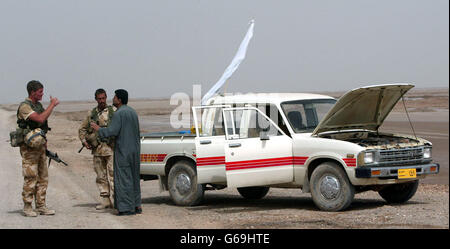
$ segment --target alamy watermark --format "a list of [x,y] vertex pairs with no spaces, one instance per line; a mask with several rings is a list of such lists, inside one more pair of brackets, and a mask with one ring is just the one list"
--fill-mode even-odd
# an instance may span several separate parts
[[[249,113],[244,114],[244,110],[234,110],[224,113],[230,115],[226,122],[231,121],[238,125],[243,117],[247,117],[249,123],[245,125],[249,128],[258,128],[265,129],[270,128],[270,123],[264,115],[268,116],[277,125],[279,116],[277,107],[270,103],[268,98],[269,94],[259,93],[260,94],[246,93],[221,93],[211,98],[216,100],[213,103],[211,99],[202,105],[202,90],[201,85],[195,84],[192,88],[192,95],[181,92],[175,93],[170,97],[170,106],[176,106],[170,115],[170,124],[173,129],[190,129],[194,127],[194,120],[192,111],[192,107],[205,107],[213,105],[226,105],[230,107],[244,108],[245,107],[252,107],[257,108],[260,112],[254,110]],[[222,108],[197,108],[197,114],[198,122],[212,122],[211,128],[217,129],[224,128],[222,113]],[[239,95],[244,97],[233,97]],[[222,97],[221,102],[217,100]],[[208,115],[203,112],[210,112]]]

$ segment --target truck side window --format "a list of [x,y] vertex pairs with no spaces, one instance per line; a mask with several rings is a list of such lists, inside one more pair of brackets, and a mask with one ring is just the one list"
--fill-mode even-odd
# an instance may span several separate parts
[[285,123],[277,106],[273,104],[256,104],[257,108],[272,120],[285,134],[291,137],[290,133]]
[[280,112],[278,112],[278,124],[277,124],[280,129],[287,135],[290,137],[292,137],[292,136],[289,131],[282,117]]
[[276,123],[281,130],[287,135],[291,137],[290,133],[285,123],[277,106],[273,104],[268,104],[263,106],[259,105],[258,104],[258,109],[259,109],[272,120]]
[[200,136],[202,137],[215,136],[221,136],[225,135],[224,124],[222,114],[222,108],[218,107],[216,108],[210,108],[203,110],[201,123],[201,127],[202,127]]
[[222,108],[216,108],[216,111],[214,119],[213,128],[213,136],[221,136],[225,135],[224,124],[223,118],[222,115]]
[[[253,109],[248,109],[246,110],[237,110],[229,111],[225,112],[227,116],[227,120],[228,134],[233,136],[237,138],[259,138],[262,131],[268,132],[268,136],[277,136],[283,134],[278,130],[276,126],[272,124],[269,120],[257,111]],[[233,131],[233,127],[235,128]]]

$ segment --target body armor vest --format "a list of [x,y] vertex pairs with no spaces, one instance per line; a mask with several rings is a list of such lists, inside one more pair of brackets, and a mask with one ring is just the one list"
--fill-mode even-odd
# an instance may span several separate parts
[[[100,125],[98,121],[98,114],[97,107],[94,107],[91,113],[91,118],[90,116],[91,121],[99,125]],[[105,127],[109,126],[110,123],[113,115],[114,111],[112,106],[107,106],[108,110],[108,117],[107,124],[105,126],[101,126],[101,127]]]
[[[107,137],[109,138],[100,138],[97,131],[96,133],[90,126],[88,129],[88,133],[92,135],[88,135],[89,138],[86,139],[89,144],[94,147],[96,147],[102,142],[107,143],[105,144],[110,144],[113,142],[113,138]],[[91,111],[90,122],[94,122],[95,123],[101,127],[108,127],[111,122],[114,111],[112,106],[107,106],[108,112],[108,119],[105,125],[100,125],[98,112],[96,107]]]
[[17,123],[19,127],[19,128],[24,129],[33,130],[37,128],[41,128],[46,134],[50,129],[48,126],[48,122],[47,120],[43,123],[42,124],[38,122],[31,120],[30,119],[26,120],[19,118],[19,112],[20,106],[24,104],[28,104],[31,108],[34,111],[39,114],[45,111],[45,110],[40,102],[35,103],[35,105],[32,101],[28,100],[26,100],[21,103],[20,104],[17,113]]

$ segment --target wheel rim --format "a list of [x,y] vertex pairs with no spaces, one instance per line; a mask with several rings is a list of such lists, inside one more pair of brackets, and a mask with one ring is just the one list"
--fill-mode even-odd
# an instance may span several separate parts
[[339,181],[336,177],[328,175],[323,177],[320,180],[320,187],[319,189],[322,196],[327,199],[335,199],[338,195],[340,191],[340,185]]
[[191,180],[189,176],[185,174],[181,173],[176,178],[176,188],[180,194],[184,195],[185,194],[189,193],[191,188]]

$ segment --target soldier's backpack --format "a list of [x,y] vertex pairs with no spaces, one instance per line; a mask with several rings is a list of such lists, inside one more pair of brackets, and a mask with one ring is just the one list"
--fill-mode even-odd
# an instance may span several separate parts
[[10,132],[10,143],[12,147],[18,147],[22,144],[24,143],[24,138],[25,134],[23,134],[25,130],[20,128],[16,128],[16,130]]

